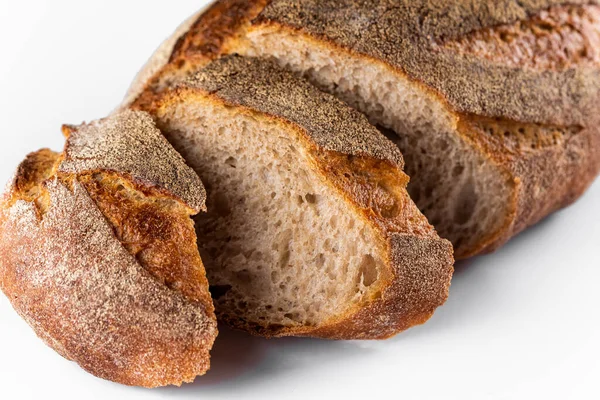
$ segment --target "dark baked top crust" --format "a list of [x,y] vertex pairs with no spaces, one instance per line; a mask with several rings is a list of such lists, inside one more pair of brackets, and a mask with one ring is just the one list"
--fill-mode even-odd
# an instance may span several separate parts
[[57,172],[79,174],[92,171],[108,171],[126,175],[139,185],[158,190],[164,194],[178,198],[196,212],[205,209],[206,192],[199,178],[191,168],[187,166],[184,159],[167,141],[156,127],[150,115],[136,111],[127,110],[101,120],[79,126],[65,126],[64,131],[68,135],[64,153],[64,157]]
[[322,92],[309,83],[278,67],[273,62],[231,55],[213,62],[195,74],[184,84],[213,94],[231,104],[250,108],[277,118],[288,120],[302,127],[315,143],[322,149],[352,155],[365,155],[380,159],[388,160],[396,166],[403,167],[403,160],[400,151],[374,127],[370,125],[364,115],[352,109],[332,95]]
[[[332,44],[389,64],[410,77],[424,83],[439,92],[457,111],[482,115],[509,118],[521,121],[563,124],[586,124],[587,113],[595,107],[600,91],[600,70],[596,64],[592,67],[558,70],[550,69],[539,71],[527,68],[516,68],[510,64],[445,47],[440,44],[483,29],[524,20],[550,7],[570,4],[597,5],[597,0],[504,0],[498,1],[456,0],[273,0],[254,21],[255,26],[274,24],[327,40]],[[585,13],[589,6],[579,8]]]

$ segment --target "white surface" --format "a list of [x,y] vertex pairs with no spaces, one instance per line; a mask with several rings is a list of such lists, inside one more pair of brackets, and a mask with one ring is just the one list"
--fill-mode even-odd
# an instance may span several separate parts
[[[0,295],[0,399],[207,399],[310,399],[317,398],[374,399],[382,397],[409,399],[600,399],[600,323],[598,283],[600,279],[600,181],[577,204],[560,212],[518,237],[497,253],[458,265],[448,303],[427,323],[386,342],[333,342],[302,339],[262,340],[222,329],[213,353],[213,370],[186,387],[149,390],[130,388],[96,379],[47,348],[14,312],[5,297]],[[59,125],[102,117],[118,103],[136,72],[155,48],[178,24],[205,2],[196,0],[162,1],[22,1],[0,0],[0,109],[2,120],[2,141],[0,147],[0,179],[3,184],[26,153],[42,147],[63,148]]]

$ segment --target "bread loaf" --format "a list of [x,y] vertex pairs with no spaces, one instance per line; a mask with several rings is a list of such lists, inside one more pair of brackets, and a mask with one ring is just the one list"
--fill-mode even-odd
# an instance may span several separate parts
[[126,111],[106,119],[82,126],[65,126],[66,144],[63,153],[41,150],[28,156],[19,167],[0,204],[0,287],[16,310],[45,342],[64,357],[77,363],[94,375],[124,384],[151,387],[189,382],[209,369],[209,352],[217,333],[215,316],[203,265],[197,249],[194,226],[190,216],[205,209],[205,191],[198,177],[161,135],[148,115],[140,112]]
[[402,172],[403,160],[397,148],[369,123],[365,117],[340,101],[269,62],[230,55],[211,63],[175,89],[166,91],[146,108],[155,118],[162,132],[200,176],[208,189],[207,214],[198,215],[196,222],[200,251],[205,264],[218,317],[234,327],[265,336],[299,335],[340,339],[386,338],[414,325],[425,322],[447,297],[453,268],[452,248],[449,242],[441,240],[406,193],[407,176]]
[[600,168],[600,122],[595,109],[600,94],[600,9],[597,1],[493,1],[360,0],[225,0],[214,3],[172,46],[170,60],[148,81],[136,85],[128,98],[140,104],[151,102],[153,97],[211,59],[233,52],[273,59],[359,109],[394,140],[406,158],[406,171],[411,177],[408,192],[439,233],[453,242],[458,259],[496,249],[510,238],[555,210],[574,202],[596,177]]

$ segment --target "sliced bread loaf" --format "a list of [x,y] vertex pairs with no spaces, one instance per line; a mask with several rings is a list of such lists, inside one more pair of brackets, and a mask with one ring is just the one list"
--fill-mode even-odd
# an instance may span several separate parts
[[230,55],[208,65],[176,89],[164,92],[148,109],[167,138],[201,177],[207,188],[208,213],[196,216],[198,242],[207,273],[218,317],[234,327],[267,336],[302,335],[343,339],[386,338],[414,325],[425,322],[446,299],[453,268],[452,248],[449,242],[440,239],[405,191],[408,178],[402,171],[403,161],[399,150],[369,123],[364,116],[330,95],[268,62]]
[[0,204],[0,287],[17,311],[47,344],[94,375],[128,385],[152,387],[189,382],[209,369],[209,352],[217,333],[215,316],[203,265],[197,250],[195,232],[191,215],[205,209],[205,191],[198,177],[156,129],[150,116],[141,112],[127,111],[87,125],[65,127],[66,145],[62,155],[45,149],[29,155],[19,167]]
[[600,91],[600,73],[598,45],[600,41],[600,9],[597,1],[502,1],[499,6],[494,1],[360,0],[224,0],[218,1],[199,17],[171,48],[169,61],[145,83],[137,82],[127,99],[141,104],[151,102],[154,96],[209,60],[231,52],[271,58],[364,112],[371,121],[391,136],[404,154],[407,172],[411,177],[408,192],[441,235],[453,241],[458,258],[495,250],[513,236],[550,213],[573,202],[585,191],[600,170],[600,119],[595,111]]

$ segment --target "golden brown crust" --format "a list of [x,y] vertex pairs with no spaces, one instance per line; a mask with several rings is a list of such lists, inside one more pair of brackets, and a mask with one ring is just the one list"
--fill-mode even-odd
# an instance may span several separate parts
[[181,60],[189,61],[191,59],[200,58],[199,65],[215,59],[228,52],[227,46],[230,41],[238,39],[241,35],[243,25],[250,21],[266,4],[268,0],[256,0],[252,1],[242,0],[216,1],[195,21],[186,34],[181,36],[173,49],[170,62],[177,62]]
[[48,149],[42,149],[37,152],[29,154],[18,167],[12,181],[8,186],[15,189],[11,191],[7,191],[8,194],[13,193],[18,193],[23,197],[30,201],[34,200],[39,194],[38,189],[40,184],[51,176],[54,167],[59,156],[59,154]]
[[[204,270],[196,245],[194,227],[189,215],[196,212],[179,198],[186,196],[195,207],[204,205],[203,188],[193,172],[164,140],[156,128],[138,130],[141,114],[128,111],[111,118],[66,131],[68,138],[63,155],[44,150],[29,155],[21,165],[0,206],[0,286],[18,312],[45,342],[66,358],[75,361],[92,374],[124,384],[152,387],[189,382],[209,369],[209,352],[217,333],[213,306]],[[128,143],[134,137],[139,139],[134,150],[118,155],[114,153],[119,143]],[[142,158],[153,145],[164,156],[162,160],[147,160]],[[172,192],[173,176],[160,175],[162,170],[182,177],[183,185]],[[149,168],[143,172],[131,163],[134,159]],[[189,190],[190,180],[199,182],[200,188]],[[152,121],[146,114],[142,122]]]
[[169,289],[152,278],[121,245],[83,187],[75,183],[72,192],[56,179],[46,183],[52,205],[41,221],[32,203],[19,200],[12,208],[2,210],[0,236],[0,286],[20,315],[51,345],[64,356],[79,363],[83,368],[97,376],[125,384],[150,387],[187,382],[208,369],[209,351],[216,332],[216,325],[202,306]]
[[[195,15],[172,35],[150,60],[147,65],[153,65],[152,74],[147,73],[139,73],[129,91],[121,108],[127,107],[135,104],[139,108],[148,108],[158,93],[166,88],[175,86],[178,80],[185,80],[186,74],[191,73],[224,54],[232,52],[231,44],[241,40],[244,29],[266,4],[268,0],[220,0],[212,3],[206,10]],[[142,71],[148,70],[147,66]]]
[[207,290],[208,284],[198,251],[194,224],[186,208],[182,207],[176,202],[162,200],[151,196],[145,196],[136,190],[130,182],[114,174],[96,172],[77,176],[77,181],[84,187],[106,219],[110,223],[117,238],[142,267],[161,283],[172,289],[181,293],[187,298],[202,303],[207,310],[213,310],[212,300]]
[[318,326],[296,326],[266,325],[245,320],[243,316],[229,314],[220,309],[217,301],[217,312],[221,319],[234,327],[265,336],[301,335],[326,338],[349,339],[385,338],[427,320],[447,298],[453,267],[452,246],[448,241],[440,239],[406,193],[407,176],[402,172],[402,159],[396,147],[367,122],[364,117],[332,96],[320,92],[314,87],[275,66],[269,62],[232,56],[227,56],[211,63],[175,90],[167,90],[150,108],[158,119],[167,114],[166,110],[180,102],[194,102],[197,97],[221,107],[233,107],[258,119],[264,119],[281,125],[282,130],[295,132],[314,161],[314,173],[323,176],[325,182],[344,197],[350,207],[378,232],[387,263],[380,276],[377,289],[371,296]]

